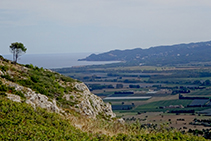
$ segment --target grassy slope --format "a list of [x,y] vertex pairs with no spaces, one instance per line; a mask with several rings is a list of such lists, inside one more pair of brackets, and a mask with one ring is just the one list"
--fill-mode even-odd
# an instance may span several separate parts
[[92,137],[86,133],[84,133],[70,125],[70,121],[62,119],[58,114],[46,112],[45,110],[38,108],[37,108],[36,112],[32,107],[24,103],[18,103],[5,99],[2,98],[0,101],[0,118],[1,116],[0,125],[0,140],[66,140],[70,139],[73,140],[77,140],[78,138],[87,140],[88,139]]
[[[70,121],[63,118],[58,114],[46,112],[45,110],[38,108],[35,112],[32,107],[24,103],[19,103],[11,101],[1,97],[0,100],[0,119],[1,117],[0,124],[0,140],[185,140],[196,141],[205,140],[201,137],[197,137],[189,134],[184,135],[177,131],[169,131],[165,129],[158,130],[154,130],[150,131],[150,133],[145,130],[137,130],[137,126],[131,126],[130,129],[133,130],[133,133],[127,134],[119,134],[112,137],[101,134],[95,134],[83,132],[79,130],[72,126]],[[128,132],[132,132],[129,129]]]

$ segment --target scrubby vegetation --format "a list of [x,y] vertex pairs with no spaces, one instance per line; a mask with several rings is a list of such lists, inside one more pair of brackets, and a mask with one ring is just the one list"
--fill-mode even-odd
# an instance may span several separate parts
[[35,112],[34,109],[30,106],[26,104],[13,102],[9,100],[5,99],[1,99],[0,102],[0,118],[1,116],[0,125],[0,140],[76,140],[79,138],[83,140],[87,140],[92,139],[92,136],[88,134],[77,129],[70,125],[70,121],[63,119],[58,115],[53,113],[49,113],[44,110],[45,109],[37,108]]
[[15,90],[15,87],[10,87],[1,83],[3,82],[0,80],[0,95],[7,95],[4,93],[10,93],[18,95],[22,98],[25,99],[25,98],[24,94],[20,91]]
[[[75,128],[72,124],[71,120],[65,119],[60,115],[53,113],[46,112],[44,109],[38,108],[34,112],[34,109],[29,105],[22,103],[13,102],[5,98],[1,97],[0,100],[0,140],[96,140],[94,141],[101,140],[116,141],[141,140],[145,141],[154,140],[186,140],[195,141],[206,140],[202,137],[198,137],[190,134],[183,134],[178,131],[173,130],[168,128],[162,127],[158,129],[147,129],[139,124],[127,125],[119,125],[114,123],[116,126],[116,128],[111,125],[110,127],[107,126],[107,131],[113,132],[113,136],[106,135],[101,132],[95,133],[89,132],[85,132]],[[109,125],[109,124],[100,120],[92,123],[99,124],[94,126],[97,127]],[[125,132],[120,133],[119,132],[120,130]],[[118,133],[120,134],[114,134]]]
[[[78,102],[76,101],[68,101],[62,98],[66,93],[71,93],[72,91],[76,92],[78,91],[72,84],[75,82],[80,82],[76,80],[65,76],[55,72],[34,66],[32,64],[28,64],[24,66],[16,66],[14,67],[12,63],[8,63],[9,61],[5,59],[4,59],[2,63],[3,63],[0,67],[0,71],[5,72],[1,77],[1,78],[5,78],[5,79],[23,86],[30,88],[36,92],[39,93],[43,94],[47,96],[52,99],[55,98],[61,106],[65,107],[72,106]],[[0,87],[1,91],[5,92],[9,92],[23,97],[25,96],[19,91],[15,91],[15,89],[11,87],[6,89],[4,85],[1,86]],[[7,74],[6,72],[10,71]]]
[[[69,87],[63,87],[58,83],[62,83],[62,81],[69,82],[69,83],[76,82],[76,80],[69,78],[71,77],[66,77],[55,72],[47,71],[42,68],[34,67],[32,66],[34,65],[26,65],[26,67],[31,68],[30,70],[23,74],[21,75],[25,75],[28,79],[21,79],[17,81],[20,84],[31,88],[39,93],[41,93],[50,97],[57,97],[61,95],[65,92],[70,92],[74,89],[71,87],[71,83]],[[75,88],[74,90],[76,90]]]

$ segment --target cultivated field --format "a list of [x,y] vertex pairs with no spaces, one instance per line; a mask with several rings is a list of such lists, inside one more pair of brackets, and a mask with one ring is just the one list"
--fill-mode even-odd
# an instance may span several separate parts
[[[194,118],[209,118],[209,116],[204,117],[202,113],[199,117],[197,112],[200,111],[211,108],[211,104],[201,105],[194,107],[188,107],[195,98],[202,97],[211,99],[211,67],[191,66],[169,67],[141,66],[119,67],[107,67],[104,65],[101,66],[81,67],[67,70],[60,72],[77,79],[85,83],[93,93],[101,97],[106,102],[108,102],[115,106],[114,112],[120,117],[131,119],[133,117],[137,119],[139,118],[141,123],[154,123],[152,124],[168,123],[168,126],[177,128],[182,130],[195,129],[201,129],[210,128],[199,125],[190,125]],[[148,99],[135,99],[134,97],[151,97]],[[185,97],[189,97],[189,99],[179,99],[179,95]],[[127,94],[114,94],[118,92],[124,92]],[[172,113],[170,112],[180,111],[181,113]],[[126,93],[128,92],[133,92],[132,94]],[[183,112],[192,112],[190,113],[182,113]],[[132,99],[128,97],[133,97]],[[185,119],[181,120],[178,119]]]

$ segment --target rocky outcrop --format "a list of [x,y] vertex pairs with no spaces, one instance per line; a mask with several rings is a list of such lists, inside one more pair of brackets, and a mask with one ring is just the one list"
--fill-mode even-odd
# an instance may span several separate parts
[[[42,73],[41,72],[39,77],[36,73],[39,69],[30,65],[29,69],[24,66],[16,64],[15,65],[8,61],[3,61],[0,57],[0,65],[4,66],[0,71],[0,80],[2,84],[8,87],[14,87],[16,91],[12,89],[12,90],[7,91],[7,98],[13,101],[20,102],[25,102],[31,105],[36,109],[36,107],[40,107],[56,113],[61,113],[68,116],[69,112],[64,113],[68,108],[73,109],[80,113],[89,117],[96,118],[98,115],[104,117],[102,118],[110,119],[117,116],[113,112],[110,103],[104,103],[101,98],[91,93],[87,87],[84,83],[80,83],[75,80],[70,79],[64,79],[61,74],[55,73],[50,70],[45,70],[41,69]],[[30,80],[26,82],[30,82],[33,81],[34,83],[31,83],[30,87],[36,83],[31,79],[35,76],[42,79],[50,76],[56,75],[50,79],[52,81],[49,83],[56,87],[58,83],[62,87],[58,93],[56,91],[51,93],[51,98],[54,96],[55,99],[50,99],[50,98],[45,95],[38,93],[31,89],[27,87],[28,85],[22,86],[20,82],[20,84],[14,83],[18,80]],[[59,103],[60,107],[57,106],[57,102]],[[53,89],[50,86],[48,90]],[[67,109],[63,111],[62,107]],[[58,101],[54,100],[56,99],[57,97]],[[22,93],[16,92],[18,91]],[[43,83],[38,83],[41,84]]]
[[17,102],[21,102],[21,100],[20,96],[12,94],[7,94],[7,98],[13,101]]
[[[84,83],[81,83],[75,82],[74,85],[79,91],[80,92],[72,92],[74,93],[64,95],[63,99],[64,98],[67,100],[71,100],[73,99],[69,97],[74,97],[74,100],[76,100],[79,102],[73,107],[78,107],[74,109],[84,115],[94,118],[96,118],[97,115],[101,115],[109,119],[117,116],[113,112],[111,106],[109,103],[104,103],[102,99],[99,97],[91,93],[87,87]],[[24,87],[15,83],[5,80],[3,82],[10,87],[15,87],[15,90],[20,91],[23,93],[26,98],[24,101],[28,104],[32,105],[34,108],[39,107],[46,109],[53,112],[60,113],[65,113],[62,109],[57,106],[56,101],[57,100],[51,100],[46,96],[35,92],[29,88]],[[13,94],[7,94],[7,97],[12,100],[18,102],[22,102],[21,97]]]
[[46,109],[53,112],[60,113],[61,109],[58,108],[56,104],[56,101],[54,100],[51,101],[53,102],[49,101],[49,100],[47,96],[41,94],[37,94],[33,91],[30,91],[32,90],[28,88],[28,92],[26,94],[26,96],[25,94],[27,100],[26,101],[27,104],[31,104],[34,108],[39,107]]
[[[36,93],[32,90],[29,88],[24,87],[19,85],[15,83],[4,80],[3,82],[10,87],[15,87],[15,90],[20,91],[23,93],[26,98],[25,101],[26,103],[32,105],[35,110],[37,108],[35,107],[40,107],[48,110],[49,111],[55,112],[58,113],[63,113],[63,110],[59,108],[56,104],[56,102],[55,100],[49,101],[49,98],[47,96],[40,94]],[[13,101],[20,102],[22,101],[20,97],[20,96],[12,94],[7,94],[7,98]]]
[[88,116],[96,118],[95,117],[98,115],[102,115],[108,118],[111,118],[116,117],[115,113],[113,113],[111,106],[109,103],[104,103],[102,99],[99,97],[91,93],[87,87],[84,83],[75,83],[75,87],[80,91],[82,97],[80,99],[80,103],[76,105],[79,109],[80,113],[81,113]]

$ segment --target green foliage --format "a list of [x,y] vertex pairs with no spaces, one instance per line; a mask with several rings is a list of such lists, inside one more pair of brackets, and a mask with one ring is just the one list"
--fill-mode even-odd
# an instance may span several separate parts
[[[49,97],[50,98],[56,98],[61,106],[63,107],[67,107],[72,106],[78,103],[78,101],[73,101],[75,100],[69,101],[68,101],[62,98],[65,92],[66,93],[70,93],[73,91],[78,91],[78,90],[70,84],[77,81],[69,77],[64,76],[54,72],[44,70],[43,68],[38,68],[36,65],[35,67],[31,64],[29,65],[24,65],[29,68],[31,68],[26,72],[19,72],[20,74],[20,76],[16,76],[16,75],[11,77],[10,75],[6,74],[7,75],[2,75],[1,77],[13,82],[15,82],[23,86],[28,87],[37,92],[45,95]],[[4,91],[4,92],[8,91],[8,88],[5,86],[0,86],[0,91]],[[20,93],[22,92],[17,92],[13,91],[13,94],[20,95],[18,96],[24,97],[24,94]],[[63,86],[59,84],[60,82],[65,84],[68,83],[69,83],[70,86]],[[21,76],[25,78],[23,80],[21,77]]]
[[0,70],[6,71],[9,70],[9,67],[6,65],[2,66],[0,66]]
[[31,80],[35,83],[39,82],[39,76],[35,75],[32,75],[31,78]]
[[12,43],[10,46],[10,50],[12,54],[13,52],[13,60],[16,65],[17,61],[21,54],[26,52],[27,48],[25,48],[25,47],[22,43],[14,42],[16,43]]
[[7,96],[5,92],[1,92],[0,90],[0,96],[4,96],[3,97]]
[[77,81],[69,77],[67,77],[63,75],[61,75],[60,78],[62,81],[69,82],[74,82]]
[[0,140],[79,140],[77,139],[84,140],[94,140],[95,138],[88,134],[77,129],[70,125],[70,121],[62,119],[58,114],[53,113],[49,113],[42,109],[38,108],[37,107],[36,113],[32,107],[26,104],[13,102],[6,99],[1,99],[0,102],[0,118],[1,116],[0,125]]
[[6,74],[7,75],[1,75],[1,77],[11,81],[13,81],[13,80],[10,75]]
[[20,91],[14,91],[16,92],[13,94],[18,95],[22,98],[25,98],[24,94]]
[[26,64],[25,67],[33,69],[35,67],[31,64]]
[[1,94],[0,95],[5,95],[6,96],[5,92],[10,93],[17,95],[18,95],[22,98],[25,98],[24,94],[20,91],[16,91],[15,88],[16,87],[10,87],[3,84],[2,83],[0,80],[0,92]]
[[2,85],[1,83],[0,87],[0,91],[5,92],[7,92],[8,91],[8,87],[6,85]]

